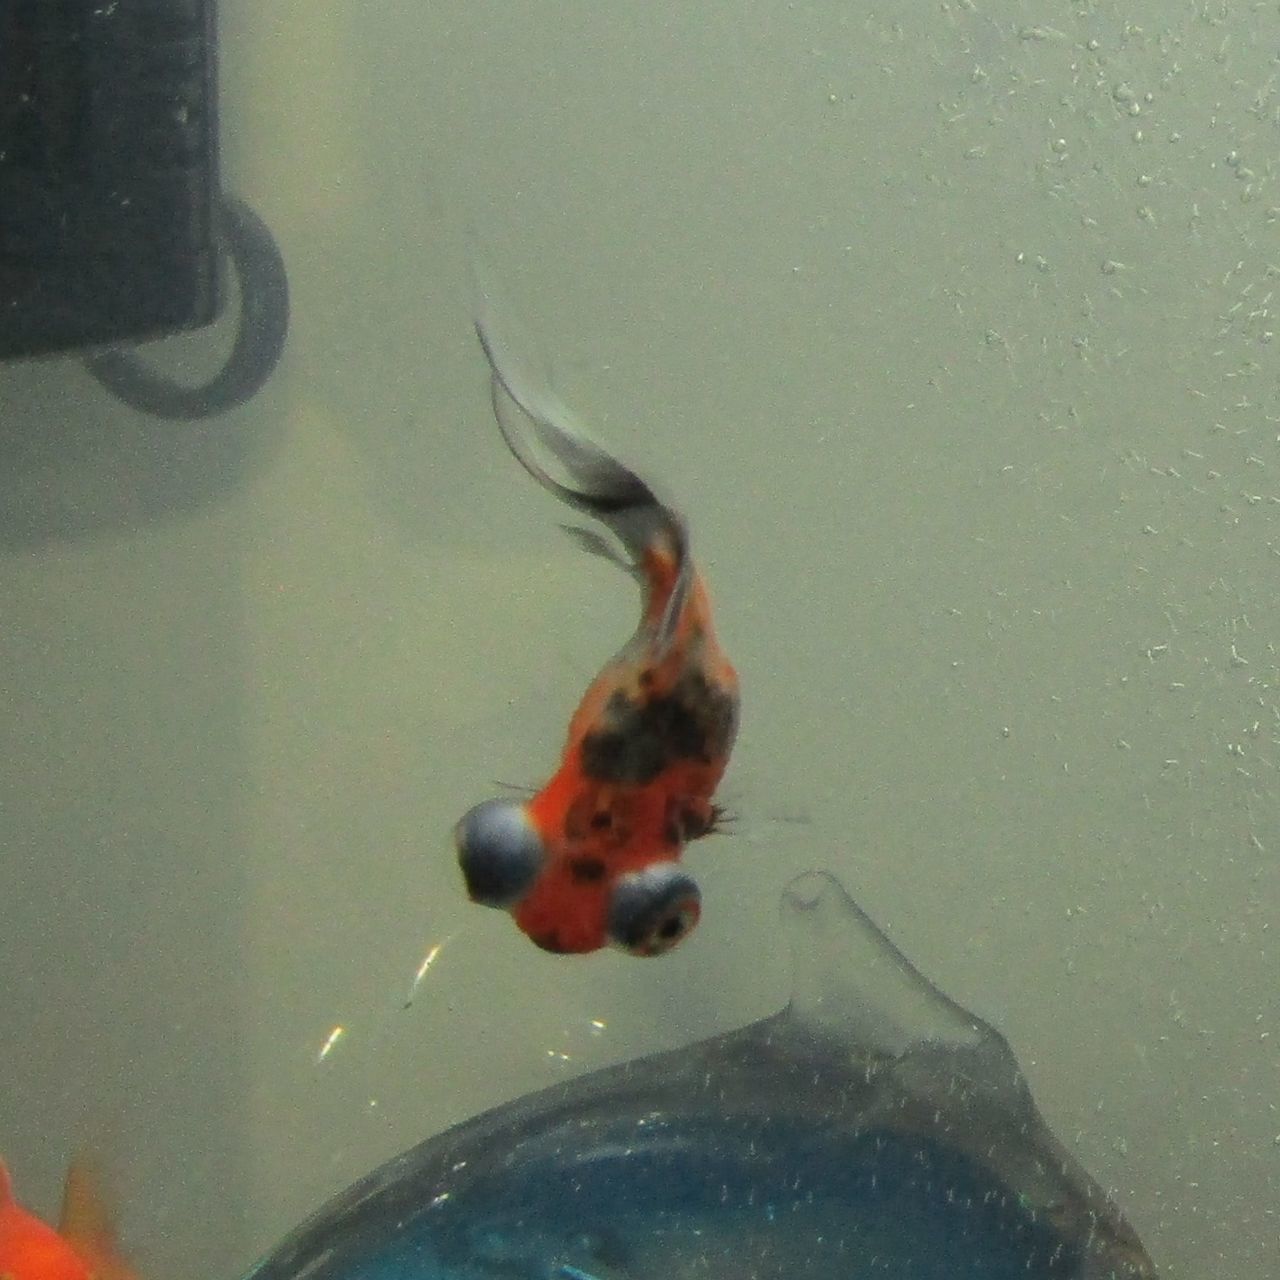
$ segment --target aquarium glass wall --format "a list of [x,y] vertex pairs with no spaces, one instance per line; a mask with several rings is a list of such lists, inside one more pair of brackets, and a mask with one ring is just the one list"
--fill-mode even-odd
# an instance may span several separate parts
[[[925,974],[1007,1035],[1052,1129],[1118,1201],[1165,1276],[1266,1280],[1280,1272],[1280,1027],[1274,935],[1280,927],[1280,170],[1280,15],[1273,4],[937,2],[925,4],[471,0],[395,6],[223,1],[219,18],[221,181],[273,230],[289,274],[291,328],[280,367],[250,403],[198,422],[166,421],[124,407],[70,357],[0,364],[0,1017],[0,1151],[28,1208],[55,1220],[67,1163],[85,1149],[101,1156],[127,1256],[143,1280],[233,1280],[324,1199],[396,1152],[486,1108],[581,1072],[730,1029],[781,1007],[790,986],[778,893],[796,873],[826,868]],[[474,802],[549,778],[583,688],[636,625],[636,584],[558,529],[565,512],[518,471],[496,430],[468,263],[481,259],[566,404],[683,514],[742,688],[741,735],[718,796],[731,821],[684,856],[703,889],[699,930],[668,956],[545,954],[499,912],[467,902],[450,832]],[[226,321],[148,353],[175,377],[194,378],[232,338]]]

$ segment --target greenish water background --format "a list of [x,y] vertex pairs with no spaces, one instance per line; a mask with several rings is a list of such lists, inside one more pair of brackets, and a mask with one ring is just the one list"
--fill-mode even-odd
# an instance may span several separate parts
[[[1273,6],[891,6],[546,2],[248,7],[227,1],[222,19],[227,178],[276,229],[291,269],[295,321],[285,367],[253,407],[203,429],[146,424],[115,408],[70,364],[6,368],[0,387],[4,453],[0,933],[5,1049],[0,1144],[32,1206],[52,1213],[65,1160],[85,1140],[111,1150],[130,1250],[147,1276],[230,1277],[328,1193],[429,1131],[566,1074],[715,1032],[777,1007],[787,987],[774,921],[778,888],[798,870],[826,865],[929,976],[1008,1034],[1052,1125],[1128,1212],[1166,1275],[1261,1280],[1277,1273],[1279,1025],[1271,931],[1280,916],[1277,395],[1273,339],[1280,279],[1280,17]],[[501,916],[463,903],[447,831],[497,780],[535,785],[551,771],[576,697],[635,621],[632,585],[558,534],[559,510],[519,473],[498,442],[465,305],[466,233],[477,236],[572,405],[686,511],[744,687],[744,730],[723,797],[739,817],[734,836],[691,853],[706,905],[698,936],[663,962],[543,957]],[[428,946],[448,939],[408,1011],[404,995]]]

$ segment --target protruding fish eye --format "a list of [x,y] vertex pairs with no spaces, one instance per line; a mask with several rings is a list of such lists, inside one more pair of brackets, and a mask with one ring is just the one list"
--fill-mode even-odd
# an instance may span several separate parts
[[520,901],[540,873],[546,858],[546,851],[522,804],[504,799],[494,799],[478,804],[465,814],[455,827],[454,836],[458,859],[471,900],[482,905],[507,909]]
[[673,863],[665,862],[620,877],[613,889],[608,918],[608,933],[614,944],[635,955],[652,956],[667,952],[685,938],[696,926],[700,917],[700,892],[695,881]]

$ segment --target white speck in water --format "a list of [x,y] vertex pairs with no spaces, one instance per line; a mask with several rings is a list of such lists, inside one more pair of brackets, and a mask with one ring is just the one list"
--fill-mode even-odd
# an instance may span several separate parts
[[430,946],[416,971],[403,1007],[407,1009],[411,1006],[419,987],[436,961],[443,949],[451,939],[453,934],[443,940]]
[[331,1031],[316,1056],[316,1064],[319,1065],[325,1061],[346,1034],[346,1029],[341,1025],[336,1025]]

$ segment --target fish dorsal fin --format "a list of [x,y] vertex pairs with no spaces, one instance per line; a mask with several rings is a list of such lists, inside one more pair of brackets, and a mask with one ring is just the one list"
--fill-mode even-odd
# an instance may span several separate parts
[[15,1203],[11,1175],[7,1166],[3,1159],[0,1159],[0,1211]]
[[996,1033],[930,983],[827,872],[811,871],[790,882],[783,893],[782,918],[793,951],[794,981],[789,1015],[810,1031],[862,1052],[897,1058],[914,1045],[925,1042],[974,1047]]
[[79,1155],[72,1160],[66,1177],[58,1232],[82,1255],[86,1253],[98,1257],[115,1254],[116,1234],[110,1205],[101,1190],[101,1176],[96,1164],[87,1156]]
[[678,569],[676,578],[656,630],[654,642],[655,654],[661,660],[675,640],[693,582],[694,571],[688,548],[688,536],[683,521],[672,515],[668,528],[669,534],[674,544],[674,552]]

